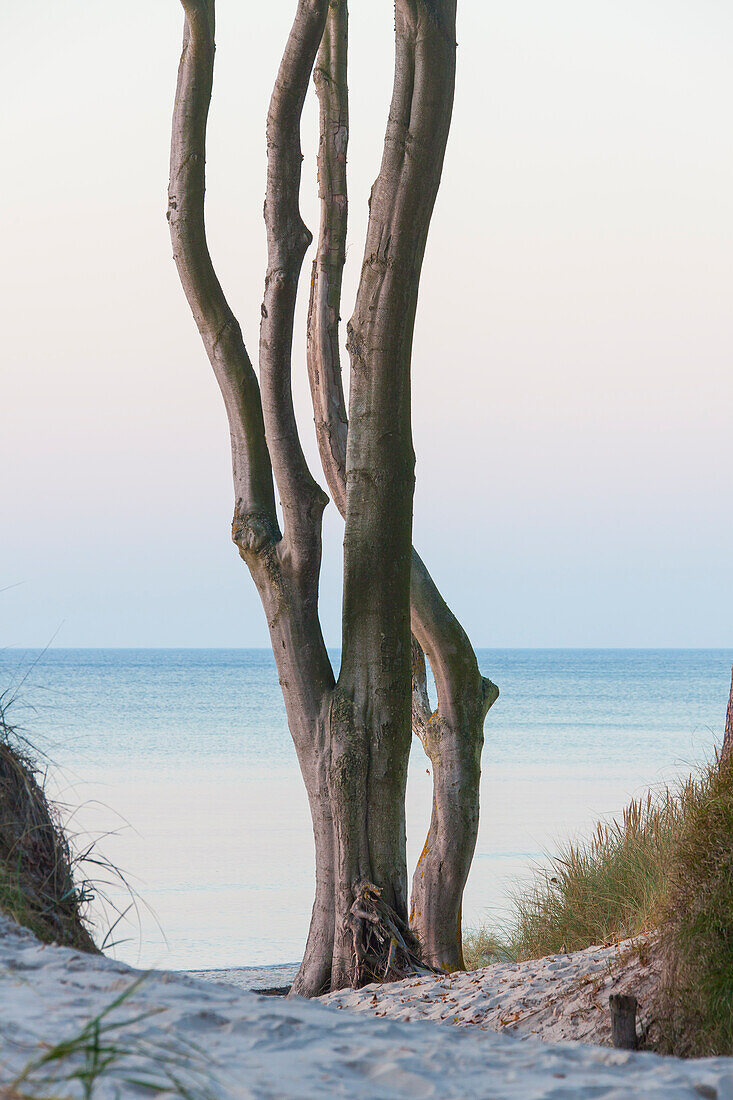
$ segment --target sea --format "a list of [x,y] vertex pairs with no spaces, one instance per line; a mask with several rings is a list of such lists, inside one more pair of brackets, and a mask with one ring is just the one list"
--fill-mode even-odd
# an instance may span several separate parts
[[[272,965],[297,961],[302,955],[313,897],[313,844],[307,803],[287,725],[274,662],[268,650],[59,649],[28,650],[0,650],[0,690],[10,719],[34,749],[51,798],[55,801],[95,895],[91,910],[98,940],[104,939],[109,953],[135,966],[198,969]],[[684,776],[710,758],[722,740],[733,650],[485,649],[478,652],[480,667],[500,688],[501,696],[486,718],[479,839],[465,896],[464,924],[499,924],[510,916],[513,896],[527,886],[550,853],[619,813],[628,800]],[[414,739],[407,797],[408,857],[412,871],[425,839],[431,807],[430,763]]]

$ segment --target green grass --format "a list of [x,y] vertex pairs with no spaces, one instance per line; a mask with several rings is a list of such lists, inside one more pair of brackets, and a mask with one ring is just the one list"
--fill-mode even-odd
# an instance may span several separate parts
[[729,760],[708,772],[703,797],[694,802],[678,835],[669,868],[669,880],[660,928],[659,949],[664,971],[654,1010],[660,1034],[657,1049],[684,1056],[733,1055],[733,763]]
[[511,935],[501,931],[493,930],[487,926],[464,929],[463,942],[464,961],[467,970],[479,969],[497,962],[513,962],[518,960],[511,939]]
[[464,956],[469,970],[503,960],[524,960],[606,944],[650,932],[655,933],[654,953],[662,964],[662,978],[652,1010],[654,1049],[683,1056],[733,1054],[733,763],[716,760],[687,781],[630,803],[618,820],[598,824],[590,839],[570,844],[538,871],[531,886],[514,898],[514,915],[504,927],[467,930],[464,940]]
[[619,819],[597,825],[589,840],[570,843],[537,871],[530,887],[514,897],[514,915],[509,925],[494,931],[486,928],[470,930],[465,937],[464,953],[472,965],[486,965],[485,959],[510,958],[521,960],[583,949],[591,945],[608,944],[652,930],[659,922],[667,894],[669,866],[681,827],[692,807],[704,795],[705,777],[630,802]]

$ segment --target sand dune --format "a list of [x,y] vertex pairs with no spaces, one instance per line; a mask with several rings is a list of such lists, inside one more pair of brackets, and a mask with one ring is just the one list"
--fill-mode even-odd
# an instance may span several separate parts
[[[164,972],[141,973],[106,958],[88,957],[70,949],[44,946],[0,917],[0,1090],[8,1085],[21,1068],[60,1041],[78,1035],[91,1018],[127,990],[132,990],[122,1004],[105,1018],[102,1042],[123,1044],[126,1052],[108,1066],[93,1095],[102,1099],[153,1094],[130,1079],[155,1084],[163,1095],[184,1095],[178,1082],[185,1082],[185,1095],[204,1098],[283,1098],[348,1097],[362,1100],[435,1097],[503,1100],[560,1100],[571,1097],[615,1099],[638,1097],[671,1100],[698,1097],[733,1100],[733,1058],[685,1063],[648,1054],[632,1054],[576,1043],[555,1045],[472,1027],[453,1028],[431,1020],[404,1022],[344,1011],[325,1004],[256,995],[230,985]],[[83,1051],[55,1067],[56,1080],[40,1083],[47,1070],[37,1072],[22,1086],[28,1095],[82,1095],[59,1080],[59,1075],[83,1064]]]
[[656,971],[653,955],[649,950],[649,936],[610,947],[593,947],[583,951],[515,964],[500,963],[476,971],[439,978],[417,978],[387,985],[372,985],[356,991],[346,990],[323,997],[324,1003],[377,1016],[406,1020],[428,1019],[458,1025],[503,1031],[524,1037],[535,1036],[551,1042],[574,1041],[607,1045],[611,1042],[608,1000],[611,993],[632,993],[639,1002],[638,1022],[640,1034],[647,1024],[649,997],[655,983]]

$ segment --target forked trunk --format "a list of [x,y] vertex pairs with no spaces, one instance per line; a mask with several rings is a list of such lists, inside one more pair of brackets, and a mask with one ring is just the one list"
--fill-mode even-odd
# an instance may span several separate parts
[[[419,946],[408,928],[404,802],[411,733],[411,626],[432,663],[439,690],[439,717],[424,715],[424,741],[434,763],[436,787],[432,840],[418,870],[416,917],[427,957],[448,966],[461,964],[458,908],[476,835],[478,762],[484,713],[492,698],[466,639],[411,547],[414,460],[410,424],[410,362],[420,272],[449,129],[455,68],[455,0],[397,0],[395,84],[380,174],[373,188],[364,262],[349,338],[352,365],[348,437],[338,362],[338,308],[345,227],[334,224],[331,245],[338,285],[315,285],[310,316],[334,339],[322,362],[329,413],[322,417],[339,474],[331,489],[345,514],[343,656],[337,684],[326,651],[317,612],[322,512],[327,499],[310,474],[299,442],[291,391],[291,353],[298,277],[310,237],[300,215],[300,119],[309,76],[322,40],[321,81],[345,70],[346,0],[299,0],[268,113],[268,177],[265,210],[269,255],[260,336],[260,385],[208,254],[204,222],[205,138],[214,62],[214,0],[182,0],[186,17],[173,126],[168,220],[179,274],[223,395],[230,425],[236,503],[232,534],[262,598],[291,730],[310,801],[316,852],[316,894],[307,948],[293,992],[311,995],[339,986],[398,976],[419,965]],[[348,117],[338,119],[331,144],[343,163],[343,190],[331,189],[329,206],[345,205],[345,151]],[[282,504],[283,532],[276,514],[273,475]],[[457,852],[452,871],[444,865],[452,843]],[[445,912],[454,933],[445,933]]]
[[[498,696],[498,688],[480,673],[476,657],[464,630],[446,605],[417,553],[413,553],[412,586],[412,627],[418,641],[413,642],[413,727],[432,763],[433,801],[429,832],[413,877],[411,923],[421,937],[424,961],[447,970],[463,969],[462,934],[462,899],[478,835],[481,756],[485,715]],[[434,672],[439,706],[434,713],[429,707],[423,647]]]
[[[421,558],[413,550],[411,573],[411,616],[414,662],[412,725],[433,765],[433,810],[430,831],[413,881],[411,923],[421,942],[424,959],[448,971],[463,967],[461,917],[463,893],[475,848],[479,811],[480,762],[485,714],[498,695],[498,688],[481,675],[469,639],[443,600]],[[320,110],[318,171],[321,212],[319,242],[313,266],[308,324],[308,369],[320,456],[329,491],[343,515],[346,510],[346,456],[348,429],[341,375],[339,331],[342,278],[345,263],[348,207],[346,162],[349,132],[347,65],[348,23],[347,0],[331,0],[329,16],[314,72]],[[428,703],[423,650],[427,653],[438,685],[438,708],[433,716]],[[440,71],[450,80],[450,63]],[[432,63],[440,68],[443,63],[435,54]]]

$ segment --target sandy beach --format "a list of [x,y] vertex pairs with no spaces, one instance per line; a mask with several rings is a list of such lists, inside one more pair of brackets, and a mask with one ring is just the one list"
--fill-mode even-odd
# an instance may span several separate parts
[[[259,995],[232,984],[233,972],[217,972],[217,981],[157,971],[144,974],[115,961],[41,943],[6,919],[0,918],[0,1088],[6,1088],[28,1063],[41,1057],[54,1044],[78,1035],[91,1019],[127,991],[127,998],[103,1019],[103,1042],[123,1048],[98,1081],[94,1095],[102,1098],[141,1095],[142,1083],[164,1095],[183,1095],[215,1098],[306,1098],[327,1096],[369,1098],[475,1097],[496,1100],[560,1100],[567,1097],[644,1098],[733,1100],[733,1058],[688,1062],[582,1044],[541,1042],[526,1029],[527,1038],[488,1029],[488,1002],[480,1026],[446,1026],[445,1008],[451,995],[457,1007],[479,1013],[480,1003],[468,1004],[470,996],[491,1000],[490,990],[502,980],[496,968],[428,984],[407,982],[386,990],[334,995],[323,1003]],[[63,1077],[84,1064],[83,1050],[71,1058],[35,1071],[22,1086],[27,1095],[81,1095],[78,1079],[74,1090]],[[517,987],[505,982],[511,1004],[517,1004],[523,988],[531,998],[532,982],[520,967],[512,971]],[[534,975],[535,991],[565,969],[545,960],[545,978]],[[398,1006],[410,1019],[373,1019],[373,1007],[388,1014]],[[601,951],[594,963],[588,960],[586,976],[597,974],[607,960]],[[273,977],[272,967],[257,971],[256,981]],[[254,976],[240,971],[240,983]]]
[[[533,1036],[552,1043],[571,1041],[611,1046],[608,998],[613,993],[633,993],[639,1004],[637,1022],[640,1035],[647,1026],[649,1000],[658,973],[649,935],[610,946],[597,946],[581,951],[518,963],[499,963],[471,972],[461,972],[441,977],[416,977],[400,982],[370,985],[358,990],[347,989],[319,998],[326,1005],[374,1016],[405,1021],[430,1020],[451,1025],[504,1032],[524,1038]],[[189,976],[206,981],[228,984],[250,992],[285,995],[299,968],[293,964],[287,966],[187,972]]]
[[323,1002],[337,1007],[397,1020],[433,1020],[453,1025],[500,1031],[526,1038],[532,1036],[551,1042],[573,1041],[611,1046],[611,1034],[608,995],[631,992],[639,1001],[638,1030],[641,1034],[648,1023],[648,1003],[655,983],[656,965],[649,949],[649,936],[607,947],[591,947],[586,950],[518,963],[499,963],[472,972],[452,974],[442,978],[414,978],[402,982],[341,991],[323,997]]

